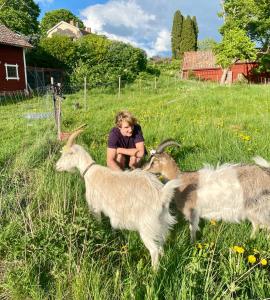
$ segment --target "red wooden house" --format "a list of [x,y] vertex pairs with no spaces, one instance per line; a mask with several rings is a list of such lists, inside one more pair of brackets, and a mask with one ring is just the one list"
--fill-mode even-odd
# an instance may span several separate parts
[[21,91],[28,92],[26,71],[25,52],[25,48],[32,48],[32,46],[19,35],[9,29],[5,25],[0,25],[0,94],[8,94],[8,93]]
[[[222,74],[222,68],[216,64],[216,60],[213,51],[191,51],[189,52],[185,52],[184,55],[182,69],[182,78],[185,79],[189,78],[191,75],[203,80],[220,81]],[[243,77],[250,82],[259,82],[266,83],[270,82],[270,73],[256,74],[253,73],[253,69],[259,65],[255,62],[243,61],[239,61],[232,65],[229,72],[229,77],[231,82],[234,82]]]

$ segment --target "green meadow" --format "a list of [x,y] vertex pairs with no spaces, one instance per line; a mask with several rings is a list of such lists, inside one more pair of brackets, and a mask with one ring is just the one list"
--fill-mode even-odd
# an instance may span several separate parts
[[[29,100],[19,101],[1,101],[0,106],[0,134],[1,138],[0,157],[0,299],[149,299],[264,299],[270,297],[270,240],[266,231],[261,230],[254,240],[250,239],[251,223],[231,224],[214,220],[201,222],[196,243],[190,244],[188,224],[172,205],[172,211],[179,220],[168,237],[158,271],[154,272],[151,268],[150,256],[136,232],[113,230],[107,217],[103,216],[101,224],[90,215],[84,196],[84,182],[78,173],[57,173],[54,167],[64,143],[57,141],[53,116],[46,119],[30,119],[26,117],[28,113],[53,112],[51,96],[40,96]],[[130,110],[138,119],[143,131],[148,152],[166,138],[173,138],[181,144],[181,148],[167,148],[182,170],[196,170],[203,167],[206,163],[214,165],[225,163],[251,163],[254,156],[259,155],[270,161],[269,143],[270,139],[270,85],[245,85],[221,86],[212,83],[193,81],[179,81],[169,77],[160,77],[155,90],[153,82],[135,83],[122,89],[120,97],[117,90],[99,89],[87,91],[86,102],[83,91],[67,95],[62,104],[62,131],[69,131],[86,122],[88,126],[77,142],[85,147],[97,163],[104,165],[106,161],[106,147],[108,132],[114,124],[115,113],[123,109]],[[77,101],[82,108],[73,109]]]

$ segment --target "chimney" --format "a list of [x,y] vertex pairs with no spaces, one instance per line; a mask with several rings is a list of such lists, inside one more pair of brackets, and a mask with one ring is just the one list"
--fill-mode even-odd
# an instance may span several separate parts
[[69,24],[70,23],[73,27],[74,25],[74,20],[70,20]]

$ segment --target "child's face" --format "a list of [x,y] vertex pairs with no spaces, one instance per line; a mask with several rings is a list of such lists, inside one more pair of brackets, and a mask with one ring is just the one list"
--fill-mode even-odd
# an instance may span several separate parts
[[128,136],[128,137],[132,136],[133,130],[133,126],[132,126],[127,122],[125,121],[124,120],[119,128],[120,131],[123,136]]

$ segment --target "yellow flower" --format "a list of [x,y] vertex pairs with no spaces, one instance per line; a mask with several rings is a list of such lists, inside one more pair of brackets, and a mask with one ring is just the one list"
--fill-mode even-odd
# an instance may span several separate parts
[[210,223],[211,225],[215,226],[217,224],[216,220],[212,219],[211,218]]
[[198,249],[202,249],[203,247],[204,246],[200,243],[198,243],[197,246]]
[[256,261],[256,257],[253,255],[249,255],[248,258],[248,262],[252,264],[254,264]]
[[238,247],[237,245],[232,248],[235,252],[242,254],[244,253],[245,249],[243,247],[239,246]]
[[259,254],[259,251],[255,248],[254,247],[253,251],[255,254]]
[[266,259],[261,259],[260,262],[262,266],[268,265],[266,264],[268,263]]

